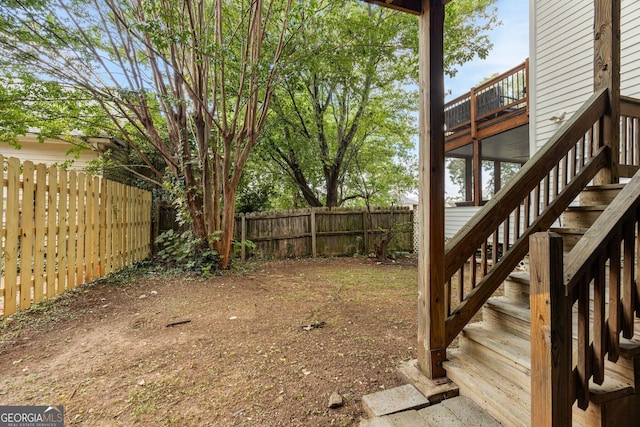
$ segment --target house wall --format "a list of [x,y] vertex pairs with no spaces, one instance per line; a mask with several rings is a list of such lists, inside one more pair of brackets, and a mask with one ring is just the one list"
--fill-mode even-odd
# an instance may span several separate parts
[[[549,118],[565,113],[565,121],[583,104],[593,92],[593,0],[574,0],[567,2],[560,2],[553,0],[532,0],[530,19],[531,23],[530,96],[530,137],[532,153],[546,143],[564,122],[554,124]],[[622,8],[621,95],[640,97],[640,28],[637,24],[640,19],[640,2],[632,0],[622,0]]]
[[480,210],[480,207],[470,206],[463,207],[449,207],[445,208],[445,238],[452,238],[463,226],[467,224],[472,217]]
[[69,159],[73,161],[71,166],[66,169],[71,170],[81,170],[92,160],[98,158],[99,154],[98,151],[86,150],[77,158],[73,155],[67,155],[67,151],[73,146],[69,143],[58,140],[47,140],[42,143],[38,142],[37,138],[34,134],[30,134],[20,138],[21,149],[17,149],[4,142],[0,142],[0,153],[6,158],[11,157],[15,157],[19,159],[23,162],[27,160],[31,161],[35,164],[43,163],[49,166],[61,164]]

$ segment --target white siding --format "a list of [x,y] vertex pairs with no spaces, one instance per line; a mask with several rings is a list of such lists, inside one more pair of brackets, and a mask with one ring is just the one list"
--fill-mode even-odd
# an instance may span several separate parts
[[468,207],[449,207],[445,208],[445,238],[451,238],[466,224],[481,207],[470,206]]
[[67,151],[74,146],[69,143],[58,140],[47,140],[42,143],[38,142],[35,136],[29,135],[20,139],[21,149],[17,149],[9,145],[5,142],[0,142],[0,153],[6,158],[11,157],[15,157],[19,159],[23,162],[27,160],[31,161],[35,164],[43,163],[48,166],[59,165],[68,160],[74,161],[68,170],[82,170],[87,164],[91,160],[98,158],[98,152],[91,150],[86,150],[76,159],[74,155],[67,155]]
[[536,113],[530,117],[531,138],[536,149],[545,144],[561,124],[556,124],[549,120],[553,116],[558,116],[565,112],[567,117],[571,116],[593,92],[592,52],[593,0],[575,0],[567,2],[559,2],[551,0],[536,1],[532,18],[532,32],[535,36],[532,45],[533,65],[535,69],[532,73],[534,92],[532,102],[536,104],[532,109]]
[[622,28],[621,35],[621,94],[624,95],[640,98],[640,24],[640,2],[636,0],[622,0],[621,24]]
[[[566,112],[565,120],[573,114],[593,92],[593,0],[574,0],[566,2],[559,2],[551,0],[533,0],[531,22],[531,83],[532,92],[530,122],[532,149],[536,149],[545,144],[562,123],[556,124],[548,119]],[[636,24],[640,21],[640,3],[636,0],[622,0],[622,9],[621,94],[640,98],[640,26]]]

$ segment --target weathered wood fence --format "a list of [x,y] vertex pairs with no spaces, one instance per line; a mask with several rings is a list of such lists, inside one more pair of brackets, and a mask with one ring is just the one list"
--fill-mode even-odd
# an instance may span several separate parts
[[18,309],[25,309],[31,305],[143,259],[149,254],[151,235],[151,193],[107,180],[57,168],[25,161],[22,166],[17,158],[4,159],[0,154],[0,163],[5,171],[3,176],[0,237],[2,241],[0,296],[2,300],[0,318],[11,315]]
[[413,251],[413,210],[404,207],[376,208],[369,211],[365,208],[317,208],[272,212],[265,212],[235,215],[235,241],[251,241],[257,246],[252,251],[244,247],[235,254],[243,259],[253,254],[266,258],[279,258],[313,256],[333,256],[352,255],[356,253],[367,254],[374,250],[374,243],[380,240],[390,227],[396,227],[396,231],[388,250]]

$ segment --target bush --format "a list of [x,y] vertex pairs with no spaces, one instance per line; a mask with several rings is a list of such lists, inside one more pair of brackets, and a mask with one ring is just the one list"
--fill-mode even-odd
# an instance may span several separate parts
[[[218,269],[220,265],[220,258],[217,252],[209,247],[209,243],[204,239],[196,239],[192,231],[189,230],[179,234],[172,230],[168,230],[157,237],[156,242],[161,249],[158,253],[158,258],[168,266],[183,271],[187,271],[198,272],[207,275]],[[217,234],[210,237],[212,241],[219,238]]]

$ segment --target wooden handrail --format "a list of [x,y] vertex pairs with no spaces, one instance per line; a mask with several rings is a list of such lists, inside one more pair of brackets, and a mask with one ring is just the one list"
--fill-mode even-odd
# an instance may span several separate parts
[[500,285],[529,251],[529,237],[533,234],[549,228],[561,214],[589,183],[597,173],[607,164],[609,153],[607,147],[601,147],[572,181],[558,196],[534,221],[508,251],[504,255],[496,265],[477,285],[467,296],[465,300],[452,312],[445,322],[445,327],[447,343],[450,343],[491,296]]
[[632,177],[640,168],[640,99],[628,97],[621,97],[620,108],[620,130],[621,130],[619,146],[620,151],[618,160],[619,164],[619,175],[622,177]]
[[499,191],[451,240],[445,247],[446,258],[445,277],[447,281],[475,251],[477,247],[489,237],[495,228],[503,222],[506,216],[514,210],[523,200],[522,196],[530,193],[544,176],[556,165],[575,143],[575,141],[585,134],[598,119],[603,115],[607,108],[607,99],[606,90],[600,90],[592,95],[585,103],[550,140],[550,141],[531,158],[508,184]]
[[635,218],[640,206],[640,170],[625,187],[621,190],[619,194],[608,206],[570,252],[564,274],[566,290],[566,294],[576,300],[576,288],[590,272],[589,270],[595,262],[608,248],[615,236],[619,235],[623,226],[627,221]]
[[[587,410],[589,403],[589,383],[602,384],[606,377],[605,359],[616,362],[620,353],[620,332],[626,339],[634,336],[635,313],[640,308],[636,293],[635,262],[638,253],[638,239],[636,232],[640,224],[640,172],[637,172],[593,224],[565,258],[562,253],[562,238],[554,233],[538,233],[532,237],[531,264],[531,325],[532,425],[544,425],[553,419],[553,425],[571,425],[572,405],[576,400],[580,409]],[[577,335],[577,343],[572,352],[572,342]],[[563,270],[563,257],[566,263]],[[578,307],[574,314],[573,307]]]
[[[528,251],[528,239],[531,234],[541,230],[548,229],[602,167],[610,160],[608,147],[602,147],[593,154],[594,123],[598,124],[607,110],[608,98],[606,90],[600,90],[592,95],[583,106],[519,172],[508,185],[499,191],[445,247],[445,281],[450,284],[454,274],[458,272],[458,293],[459,305],[451,309],[451,286],[448,287],[448,298],[446,302],[445,339],[447,346],[473,317]],[[464,270],[468,260],[470,265],[471,283],[472,290],[465,296]],[[476,283],[476,253],[480,249],[482,253],[481,280]],[[491,239],[493,265],[488,269],[487,243]],[[503,256],[499,255],[501,232]],[[510,234],[514,234],[514,243],[509,245]],[[585,142],[585,134],[591,133],[591,138]],[[509,223],[514,215],[513,228]],[[576,156],[582,159],[576,164]],[[503,224],[504,230],[498,229]]]

